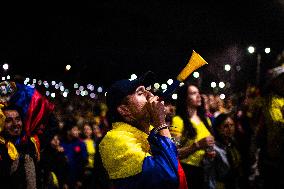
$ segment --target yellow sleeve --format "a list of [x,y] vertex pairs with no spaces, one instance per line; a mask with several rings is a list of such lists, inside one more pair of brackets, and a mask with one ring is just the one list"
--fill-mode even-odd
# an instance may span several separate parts
[[273,97],[271,102],[271,106],[269,108],[269,112],[271,116],[273,122],[284,123],[283,115],[284,107],[284,98],[281,98]]
[[182,134],[184,126],[184,123],[181,117],[177,116],[175,116],[174,118],[173,116],[172,123],[172,127],[171,125],[170,130],[171,134],[173,134],[175,136],[180,137]]

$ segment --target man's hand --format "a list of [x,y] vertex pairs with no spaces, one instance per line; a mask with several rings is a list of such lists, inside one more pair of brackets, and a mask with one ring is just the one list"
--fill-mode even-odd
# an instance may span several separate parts
[[165,109],[164,102],[159,101],[158,102],[159,98],[158,96],[152,96],[148,98],[147,108],[150,114],[151,119],[151,123],[155,128],[160,126],[164,124],[165,124]]

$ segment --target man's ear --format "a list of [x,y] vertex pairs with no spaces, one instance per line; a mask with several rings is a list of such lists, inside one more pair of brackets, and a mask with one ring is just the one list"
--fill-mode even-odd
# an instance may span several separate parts
[[126,105],[122,104],[123,105],[119,105],[117,108],[117,110],[122,117],[129,117],[131,114],[131,112],[130,112],[128,107]]

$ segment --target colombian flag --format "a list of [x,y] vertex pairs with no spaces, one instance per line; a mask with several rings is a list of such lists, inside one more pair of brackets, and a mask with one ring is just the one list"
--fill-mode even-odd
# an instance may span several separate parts
[[141,188],[166,189],[187,189],[187,185],[185,175],[180,165],[178,158],[177,150],[175,145],[170,138],[159,135],[152,132],[148,135],[145,133],[132,126],[122,122],[113,123],[113,129],[108,132],[100,143],[99,146],[99,150],[103,164],[113,184],[115,189]]
[[38,136],[46,126],[48,121],[49,116],[54,109],[54,104],[50,102],[34,88],[27,86],[23,84],[18,84],[17,82],[16,87],[16,92],[12,95],[10,101],[9,99],[10,104],[13,104],[21,108],[22,112],[21,111],[24,125],[24,131],[23,142],[28,138],[34,143],[37,149],[38,154],[39,156],[40,145]]

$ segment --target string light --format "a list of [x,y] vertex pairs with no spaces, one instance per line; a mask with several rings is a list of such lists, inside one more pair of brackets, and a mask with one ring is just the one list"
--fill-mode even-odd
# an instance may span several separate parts
[[66,65],[65,69],[68,71],[71,69],[71,65]]
[[55,98],[56,94],[55,96],[55,93],[51,93],[51,97],[54,98]]
[[193,75],[194,78],[199,78],[199,74],[200,76],[199,72],[194,72]]
[[168,85],[172,85],[173,83],[173,79],[170,79],[167,81]]
[[162,84],[161,87],[161,89],[166,90],[167,89],[167,85],[166,84]]
[[[50,85],[54,86],[54,88],[61,91],[62,92],[58,92],[60,94],[65,98],[67,98],[70,92],[68,88],[67,90],[64,86],[63,82],[59,82],[58,85],[54,80],[49,83],[48,81],[44,80],[32,79],[32,84],[29,84],[29,83],[31,79],[28,77],[26,77],[23,83],[26,85],[31,87],[34,88],[35,88],[37,84],[38,86],[43,85],[46,89],[49,88]],[[86,87],[86,89],[82,84],[79,88],[79,84],[77,83],[74,84],[74,89],[78,89],[74,91],[76,95],[87,96],[95,100],[98,99],[98,95],[95,93],[94,92],[90,93],[89,91],[94,91],[95,88],[93,84],[89,83]],[[52,98],[55,98],[57,92],[49,92],[51,91],[47,90],[42,93],[46,94],[44,95]],[[103,91],[103,86],[102,88],[101,86],[97,88],[97,92],[100,93],[104,92]],[[10,79],[10,78],[9,74],[6,79],[3,75],[2,80]],[[106,94],[105,92],[104,95]]]
[[9,69],[9,66],[6,62],[4,65],[3,63],[3,68],[5,71]]
[[97,92],[100,93],[103,91],[102,87],[98,87]]

